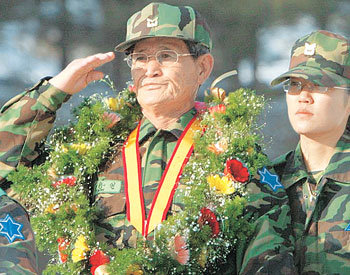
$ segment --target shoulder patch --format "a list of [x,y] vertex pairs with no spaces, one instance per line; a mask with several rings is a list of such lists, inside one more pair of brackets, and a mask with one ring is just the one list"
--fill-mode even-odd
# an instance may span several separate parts
[[260,183],[267,184],[268,184],[273,191],[275,191],[279,188],[284,188],[279,179],[278,175],[270,173],[266,167],[261,168],[263,169],[258,169],[258,172],[260,176]]
[[23,224],[19,223],[14,220],[10,214],[6,214],[8,215],[3,219],[0,219],[0,235],[4,236],[8,239],[9,243],[12,243],[16,238],[24,240],[25,238],[22,232],[21,231],[23,227]]
[[350,231],[350,222],[344,230],[345,231]]

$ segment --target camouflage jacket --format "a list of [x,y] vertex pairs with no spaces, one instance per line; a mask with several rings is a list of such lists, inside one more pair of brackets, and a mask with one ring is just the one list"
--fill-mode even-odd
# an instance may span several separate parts
[[[240,251],[228,259],[219,274],[237,274],[239,269],[241,274],[293,274],[292,244],[289,211],[285,190],[258,179],[247,186],[250,197],[248,209],[248,215],[255,218],[255,237],[248,243],[242,244]],[[0,143],[0,182],[4,188],[8,187],[6,181],[6,177],[20,162],[30,166],[40,155],[39,144],[46,137],[52,126],[55,118],[55,111],[68,98],[66,94],[49,85],[46,81],[42,81],[39,85],[13,99],[1,109],[0,140],[7,142]],[[94,190],[94,203],[103,210],[104,215],[96,222],[96,232],[100,240],[121,248],[133,246],[138,236],[133,226],[129,224],[126,218],[126,204],[125,200],[123,166],[121,155],[119,153],[107,168],[98,175]],[[144,181],[143,190],[145,202],[146,215],[155,192],[161,175],[178,139],[187,123],[194,116],[194,110],[190,110],[167,130],[157,130],[147,119],[143,119],[140,136],[140,149],[142,172]],[[182,202],[181,183],[175,193],[169,212],[178,211],[183,207]]]
[[[34,89],[26,91],[9,101],[0,111],[0,187],[7,191],[9,196],[4,195],[0,197],[0,223],[2,224],[0,232],[0,274],[38,274],[37,252],[35,246],[34,234],[31,228],[28,215],[24,208],[15,200],[10,197],[15,197],[6,179],[7,175],[16,168],[19,163],[30,165],[39,155],[39,145],[42,139],[46,137],[53,124],[55,112],[59,105],[68,95],[51,88],[46,91],[47,81],[42,80]],[[40,86],[41,90],[35,89]]]
[[293,229],[296,242],[295,245],[295,263],[300,274],[350,274],[350,213],[349,209],[350,201],[350,139],[349,132],[345,132],[337,144],[336,151],[332,157],[326,169],[320,173],[322,173],[318,180],[314,180],[312,175],[306,169],[299,144],[296,149],[282,156],[275,161],[275,168],[280,177],[286,189],[288,195],[291,208],[291,213]]

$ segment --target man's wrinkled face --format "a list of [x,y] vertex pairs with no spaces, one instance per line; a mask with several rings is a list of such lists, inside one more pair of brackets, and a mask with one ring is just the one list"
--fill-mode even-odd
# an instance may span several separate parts
[[350,113],[349,92],[334,88],[330,88],[325,92],[321,92],[317,91],[317,86],[310,87],[314,84],[309,81],[299,78],[292,78],[291,81],[296,81],[302,84],[301,92],[287,93],[286,98],[288,109],[288,113],[289,119],[294,130],[299,134],[307,136],[311,138],[316,138],[322,135],[332,135],[340,133],[341,134],[344,130]]
[[[194,101],[198,87],[201,84],[198,78],[199,71],[199,67],[196,60],[191,56],[179,56],[178,61],[170,66],[165,66],[158,63],[154,56],[151,56],[143,67],[131,68],[131,71],[135,87],[138,101],[143,108],[152,107],[163,104],[167,104],[171,108],[180,108]],[[143,53],[150,55],[154,55],[161,50],[173,50],[180,54],[188,54],[189,52],[185,42],[179,39],[171,38],[148,38],[136,43],[133,53]]]

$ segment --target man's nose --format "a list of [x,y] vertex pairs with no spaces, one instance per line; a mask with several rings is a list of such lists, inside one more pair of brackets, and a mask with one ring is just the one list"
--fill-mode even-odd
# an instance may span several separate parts
[[146,65],[146,76],[151,77],[153,77],[158,76],[162,74],[161,67],[161,66],[154,56],[149,56],[148,59],[148,61]]

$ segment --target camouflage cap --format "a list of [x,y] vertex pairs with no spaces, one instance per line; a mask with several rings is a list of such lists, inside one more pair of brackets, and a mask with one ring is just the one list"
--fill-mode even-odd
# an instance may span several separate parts
[[156,37],[163,37],[176,38],[193,41],[201,44],[211,49],[212,45],[209,28],[203,17],[191,7],[187,6],[174,6],[163,3],[151,3],[130,17],[127,23],[127,27],[126,40],[115,47],[115,50],[122,52],[126,50],[138,41],[145,38]]
[[350,87],[350,74],[349,41],[345,37],[323,30],[319,30],[303,37],[296,41],[292,49],[289,71],[274,79],[271,83],[272,86],[276,85],[292,77],[299,77],[311,81],[317,85],[329,87],[339,86],[346,87]]

